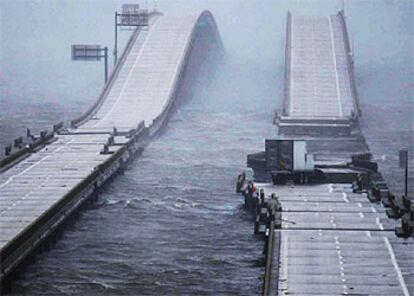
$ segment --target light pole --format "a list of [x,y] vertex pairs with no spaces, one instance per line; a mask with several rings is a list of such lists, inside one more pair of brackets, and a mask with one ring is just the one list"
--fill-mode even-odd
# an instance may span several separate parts
[[399,167],[405,169],[405,197],[408,198],[408,151],[407,149],[403,149],[399,151]]
[[[117,63],[118,57],[118,50],[117,46],[118,36],[118,26],[125,27],[149,27],[148,16],[148,11],[140,9],[138,4],[122,4],[122,13],[115,12],[115,19],[114,34],[115,38],[113,55],[114,53],[114,65],[118,64]],[[120,17],[120,22],[118,22],[118,17]]]
[[102,57],[103,59],[104,57],[104,75],[105,83],[107,83],[108,79],[108,48],[106,47],[101,47],[101,45],[72,45],[71,48],[71,56],[73,61],[100,61]]
[[114,52],[113,51],[114,57],[114,65],[118,64],[117,63],[117,37],[118,29],[117,31],[118,21],[118,14],[116,10],[115,12],[115,25],[114,29],[115,33]]

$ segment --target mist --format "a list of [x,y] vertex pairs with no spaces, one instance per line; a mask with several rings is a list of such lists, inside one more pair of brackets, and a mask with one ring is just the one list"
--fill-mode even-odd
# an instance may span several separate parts
[[[133,294],[139,289],[143,294],[173,295],[171,293],[252,295],[260,293],[262,273],[254,259],[261,253],[262,243],[252,237],[251,219],[240,208],[241,200],[234,194],[234,181],[237,174],[246,169],[246,154],[262,150],[264,138],[277,137],[277,127],[272,123],[275,110],[281,107],[283,92],[286,13],[329,16],[344,8],[351,40],[354,49],[356,84],[362,107],[361,127],[376,161],[393,192],[402,194],[402,170],[398,169],[398,150],[405,146],[413,156],[414,115],[414,1],[365,0],[165,0],[140,2],[143,8],[156,9],[167,15],[187,15],[209,10],[214,15],[225,49],[225,58],[213,77],[200,76],[191,97],[174,112],[164,133],[156,138],[128,170],[100,194],[97,204],[84,212],[78,223],[68,230],[59,245],[33,265],[18,284],[18,288],[32,295],[56,294],[93,295],[122,291]],[[30,1],[0,0],[0,156],[13,139],[26,133],[26,127],[36,133],[61,120],[68,121],[80,115],[96,101],[103,86],[103,62],[71,62],[70,44],[100,44],[109,48],[111,70],[113,65],[114,29],[114,11],[120,11],[124,1],[104,0],[44,0]],[[119,49],[120,53],[132,32],[119,30]],[[409,163],[411,173],[414,165],[412,156]]]

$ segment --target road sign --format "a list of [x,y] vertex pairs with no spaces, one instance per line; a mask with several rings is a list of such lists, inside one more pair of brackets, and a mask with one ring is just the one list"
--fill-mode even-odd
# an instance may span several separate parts
[[104,57],[102,54],[102,50],[103,50],[100,45],[72,45],[72,60],[93,61],[100,61],[102,57]]
[[[147,10],[140,9],[138,4],[122,4],[122,13],[115,12],[115,26],[114,30],[115,34],[114,51],[113,50],[114,58],[114,64],[116,64],[118,59],[118,51],[117,47],[118,35],[118,26],[120,26],[122,31],[123,26],[127,30],[134,30],[137,28],[144,28],[149,26],[149,14]],[[118,17],[120,21],[118,23]]]
[[122,7],[122,13],[125,14],[134,14],[139,12],[139,4],[123,4]]
[[118,15],[122,16],[121,17],[121,22],[117,25],[126,26],[148,26],[148,12],[145,10],[140,10],[138,4],[123,4],[122,7],[122,13]]
[[104,75],[105,83],[107,82],[108,78],[108,48],[106,47],[101,47],[101,45],[72,45],[71,48],[72,60],[77,61],[100,61],[102,57],[103,59],[104,57]]

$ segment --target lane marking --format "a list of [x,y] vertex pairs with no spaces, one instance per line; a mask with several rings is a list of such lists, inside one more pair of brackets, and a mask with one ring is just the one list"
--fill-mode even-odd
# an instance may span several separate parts
[[403,292],[404,296],[410,296],[408,289],[405,282],[404,278],[400,269],[397,261],[392,247],[387,237],[383,237],[384,240],[389,252],[392,262],[397,273],[398,279]]
[[[346,74],[344,78],[347,85],[347,90],[349,93],[349,97],[351,100],[351,102],[347,102],[345,103],[350,103],[352,107],[351,106],[351,111],[355,111],[354,108],[354,103],[355,97],[354,99],[353,93],[351,89],[351,83],[349,70],[347,65],[347,67],[345,67],[345,74]],[[342,33],[341,35],[341,39],[343,47],[343,51],[345,55],[346,63],[348,63],[349,58],[350,60],[349,53],[345,47],[345,43],[344,39],[345,37]],[[352,54],[352,59],[353,57],[353,52],[351,48],[350,51]],[[346,94],[345,97],[346,98],[347,98]]]
[[42,158],[30,166],[26,168],[26,169],[15,175],[9,177],[7,181],[0,185],[0,189],[2,188],[9,183],[16,177],[20,176],[28,171],[39,164],[39,163],[48,158],[49,158],[49,155],[46,155],[46,156]]
[[347,197],[347,194],[343,192],[342,194],[343,200],[347,203],[349,203],[349,201]]
[[59,147],[49,154],[45,156],[28,167],[24,170],[17,174],[9,177],[9,178],[7,181],[0,185],[0,189],[2,188],[9,183],[16,177],[20,176],[25,173],[39,164],[43,161],[47,159],[53,154],[54,154],[62,149],[68,144],[72,142],[75,139],[73,139],[71,140],[65,144]]
[[[37,191],[37,189],[41,187],[50,179],[56,175],[61,172],[62,169],[64,169],[69,166],[75,162],[79,159],[79,155],[77,154],[75,159],[68,162],[61,168],[60,168],[53,174],[52,175],[48,175],[42,180],[40,182],[37,186],[33,188],[27,193],[23,196],[15,201],[12,205],[0,212],[0,216],[1,216],[14,207],[19,204],[28,197],[30,197],[33,192]],[[73,142],[75,140],[74,138],[69,141],[63,145],[54,150],[51,154],[44,157],[37,162],[33,165],[20,173],[17,175],[12,176],[8,179],[11,179],[16,176],[20,175],[32,167],[38,164],[43,160],[49,157],[53,154],[61,150],[69,144]]]
[[288,289],[288,284],[289,286],[288,279],[288,237],[286,234],[283,238],[282,242],[283,258],[282,264],[283,274],[285,281],[284,280],[285,289]]
[[384,228],[381,222],[380,223],[380,219],[378,216],[376,219],[376,223],[378,226],[380,230],[384,230]]
[[371,232],[370,231],[366,231],[366,233],[367,237],[371,237]]
[[364,218],[364,214],[361,212],[359,212],[360,217],[363,218]]
[[371,207],[371,209],[373,213],[377,213],[377,210],[373,207]]
[[334,68],[335,72],[336,88],[338,105],[339,109],[339,114],[341,118],[343,115],[342,106],[339,88],[339,82],[337,69],[336,56],[334,37],[332,23],[331,17],[328,17],[330,30],[331,38],[332,53]]
[[147,34],[145,38],[146,38],[142,45],[133,65],[130,70],[128,74],[127,78],[124,84],[118,97],[111,107],[104,116],[93,125],[93,127],[97,127],[98,123],[102,123],[118,104],[124,92],[126,87],[128,84],[132,74],[137,64],[138,60],[139,60],[146,45],[148,41],[150,36],[153,32],[155,28],[158,24],[161,19],[162,18],[158,18],[154,23],[153,25]]

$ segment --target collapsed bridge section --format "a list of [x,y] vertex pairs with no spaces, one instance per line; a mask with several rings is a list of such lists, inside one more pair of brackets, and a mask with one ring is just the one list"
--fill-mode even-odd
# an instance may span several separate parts
[[335,15],[327,17],[303,16],[295,16],[290,13],[287,14],[285,61],[285,85],[283,110],[276,119],[282,134],[291,132],[305,134],[314,133],[337,134],[349,134],[353,125],[359,114],[358,100],[353,77],[353,66],[352,53],[348,36],[344,13],[342,11]]

